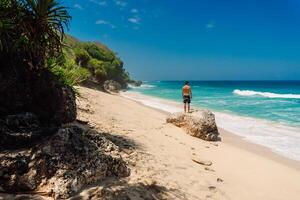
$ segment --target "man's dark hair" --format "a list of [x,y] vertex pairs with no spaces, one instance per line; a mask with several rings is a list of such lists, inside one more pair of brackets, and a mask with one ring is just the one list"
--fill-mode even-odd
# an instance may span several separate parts
[[185,85],[189,85],[189,81],[185,81]]

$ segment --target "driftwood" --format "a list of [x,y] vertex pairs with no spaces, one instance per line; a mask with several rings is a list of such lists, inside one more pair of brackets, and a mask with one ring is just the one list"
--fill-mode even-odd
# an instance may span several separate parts
[[207,166],[211,166],[212,164],[212,162],[210,161],[205,161],[194,158],[192,158],[192,161],[196,162],[195,163]]

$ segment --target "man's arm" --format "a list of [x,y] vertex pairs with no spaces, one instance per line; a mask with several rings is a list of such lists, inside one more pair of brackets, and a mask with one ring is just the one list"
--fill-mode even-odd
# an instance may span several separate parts
[[190,86],[190,97],[192,100],[192,90]]

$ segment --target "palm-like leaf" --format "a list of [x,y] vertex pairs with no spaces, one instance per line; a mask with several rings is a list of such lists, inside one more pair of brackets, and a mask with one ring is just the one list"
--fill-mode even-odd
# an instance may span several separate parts
[[[0,19],[0,47],[6,46],[9,51],[9,54],[14,57],[18,57],[29,64],[30,66],[39,68],[44,66],[45,61],[47,57],[55,56],[61,52],[62,46],[62,41],[64,34],[65,28],[68,28],[70,17],[67,11],[67,8],[62,6],[55,0],[1,0]],[[1,3],[5,1],[9,3]],[[7,25],[11,24],[11,26]]]
[[59,5],[57,1],[53,0],[23,0],[23,5],[29,13],[29,17],[28,22],[29,24],[28,29],[29,36],[32,40],[30,45],[33,49],[35,53],[35,57],[39,57],[42,59],[37,59],[37,65],[43,64],[43,60],[45,59],[45,56],[52,56],[61,51],[61,42],[63,38],[64,32],[64,28],[68,27],[69,23],[70,17],[65,7]]

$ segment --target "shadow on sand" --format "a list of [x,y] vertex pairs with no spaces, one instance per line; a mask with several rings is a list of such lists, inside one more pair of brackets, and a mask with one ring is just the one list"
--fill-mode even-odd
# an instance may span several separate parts
[[173,189],[169,189],[163,186],[160,186],[155,183],[145,184],[147,183],[135,183],[131,184],[124,180],[117,180],[111,179],[100,183],[96,186],[92,186],[88,189],[84,190],[78,195],[69,200],[85,200],[89,199],[94,200],[98,199],[109,200],[146,200],[181,199],[183,200],[188,199],[178,191]]

